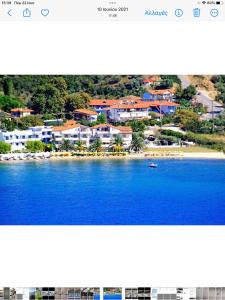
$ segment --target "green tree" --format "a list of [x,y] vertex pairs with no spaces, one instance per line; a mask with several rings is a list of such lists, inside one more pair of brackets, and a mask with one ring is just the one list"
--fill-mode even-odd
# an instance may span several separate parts
[[11,109],[15,108],[19,108],[24,107],[24,105],[19,99],[10,97],[11,96],[6,96],[0,95],[0,109],[6,112],[10,112],[11,110]]
[[107,122],[106,114],[102,113],[98,115],[97,118],[97,122],[100,124],[106,124]]
[[112,142],[112,145],[113,149],[115,152],[119,152],[123,151],[123,140],[121,136],[120,135],[116,135]]
[[7,76],[5,78],[4,77],[2,81],[2,85],[3,91],[5,96],[12,96],[14,91],[13,81]]
[[3,154],[9,153],[11,150],[11,145],[6,143],[2,141],[0,141],[0,153]]
[[188,100],[194,99],[193,98],[197,93],[197,91],[195,87],[196,86],[190,85],[188,87],[184,89],[181,95],[181,98]]
[[146,130],[146,126],[144,122],[145,121],[139,120],[131,120],[133,121],[129,121],[131,122],[129,123],[132,128],[133,132],[144,132],[145,128]]
[[101,152],[103,148],[102,147],[102,140],[100,138],[96,138],[98,139],[95,139],[92,143],[90,147],[90,150],[94,152]]
[[31,99],[30,104],[31,108],[37,113],[42,114],[62,113],[64,110],[64,92],[62,95],[60,90],[52,83],[49,83],[44,85],[37,88]]
[[199,117],[195,112],[188,110],[177,110],[174,116],[174,122],[179,124],[182,128],[189,131],[198,132],[201,123]]
[[0,129],[8,131],[12,131],[16,128],[16,124],[15,120],[12,120],[8,118],[2,117],[4,118],[0,118]]
[[88,108],[91,98],[92,97],[88,94],[84,92],[77,92],[79,93],[74,93],[70,94],[65,97],[65,112],[68,113],[74,112],[74,110],[79,109]]
[[41,152],[45,150],[45,144],[43,142],[39,141],[27,141],[25,146],[27,150],[33,153],[40,152]]
[[84,151],[86,149],[86,145],[85,142],[81,141],[77,141],[75,145],[75,149],[78,151]]
[[74,146],[71,142],[70,140],[64,139],[60,147],[60,150],[63,151],[67,151],[74,150]]
[[25,116],[20,118],[17,120],[17,124],[20,129],[25,130],[29,128],[29,127],[38,126],[43,126],[44,124],[44,123],[38,116],[34,115],[28,115],[30,116]]
[[144,140],[143,136],[139,133],[138,132],[134,132],[132,136],[132,140],[130,148],[136,152],[140,152],[144,147]]

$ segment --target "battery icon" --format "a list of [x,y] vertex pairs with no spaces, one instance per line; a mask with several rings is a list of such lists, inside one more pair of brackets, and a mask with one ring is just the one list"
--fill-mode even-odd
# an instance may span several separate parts
[[216,1],[216,5],[220,5],[222,3],[220,1]]
[[200,17],[200,9],[199,8],[195,8],[194,10],[193,8],[193,13],[194,17]]

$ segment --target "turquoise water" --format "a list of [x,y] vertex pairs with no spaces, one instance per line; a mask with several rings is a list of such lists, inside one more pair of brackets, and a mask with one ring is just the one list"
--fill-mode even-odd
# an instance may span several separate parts
[[144,160],[134,160],[130,161],[120,160],[105,160],[103,161],[65,161],[21,162],[0,164],[0,224],[15,224],[69,225],[73,224],[86,225],[113,225],[117,224],[132,225],[203,224],[225,224],[225,160],[157,160],[158,168],[154,169],[148,168],[149,162]]

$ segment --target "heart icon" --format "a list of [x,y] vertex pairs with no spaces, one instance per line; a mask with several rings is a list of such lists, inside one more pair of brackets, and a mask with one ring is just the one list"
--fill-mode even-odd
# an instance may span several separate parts
[[41,12],[41,14],[45,17],[49,15],[49,9],[42,9]]

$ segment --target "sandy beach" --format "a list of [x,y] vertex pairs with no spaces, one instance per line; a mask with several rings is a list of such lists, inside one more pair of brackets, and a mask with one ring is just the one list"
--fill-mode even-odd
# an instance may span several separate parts
[[190,158],[191,159],[221,159],[225,160],[225,154],[221,152],[191,152],[169,153],[156,153],[158,152],[148,153],[145,152],[143,153],[128,154],[125,156],[82,156],[84,157],[78,156],[53,156],[49,159],[52,160],[95,160],[122,159],[126,160],[133,159],[164,159],[162,158],[169,159],[178,159],[176,158],[182,159],[182,158],[186,159]]
[[[188,151],[188,149],[178,151],[174,151],[171,149],[167,151],[165,149],[155,150],[146,152],[138,153],[131,153],[123,155],[93,155],[82,156],[81,154],[77,155],[73,155],[69,152],[52,153],[50,157],[43,159],[44,158],[22,159],[23,160],[17,159],[3,159],[1,158],[0,163],[17,163],[21,162],[46,161],[52,161],[71,160],[75,161],[86,160],[116,160],[120,159],[124,160],[137,159],[214,159],[225,160],[225,155],[223,152],[211,151],[206,149],[205,151],[192,151]],[[2,154],[1,157],[4,157]]]

